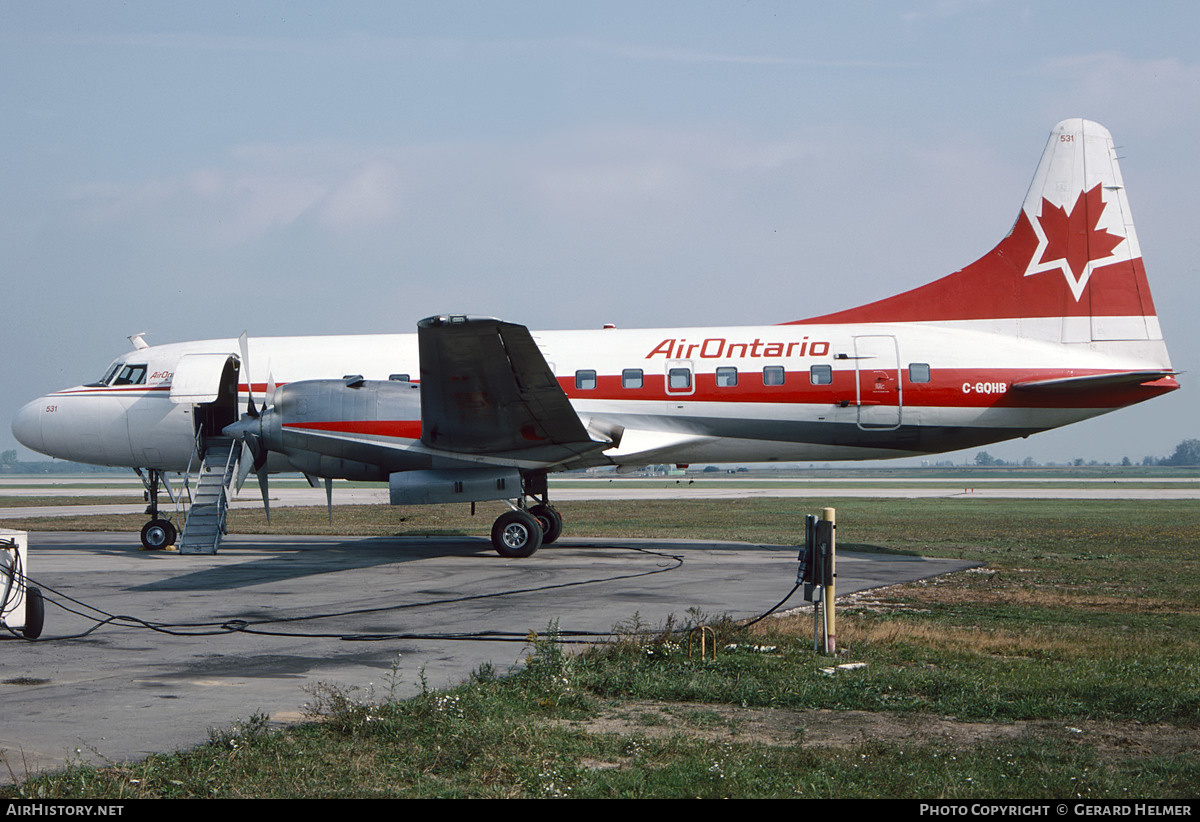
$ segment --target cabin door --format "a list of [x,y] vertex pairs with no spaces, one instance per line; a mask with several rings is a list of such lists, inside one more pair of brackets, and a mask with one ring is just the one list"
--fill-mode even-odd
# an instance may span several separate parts
[[900,427],[902,414],[902,392],[897,340],[893,335],[865,335],[854,337],[858,418],[858,426],[865,430],[890,430]]

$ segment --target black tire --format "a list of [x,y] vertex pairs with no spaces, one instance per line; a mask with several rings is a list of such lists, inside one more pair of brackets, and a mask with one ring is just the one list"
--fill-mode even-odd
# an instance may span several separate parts
[[38,587],[28,586],[25,590],[25,623],[22,633],[26,639],[38,639],[43,631],[45,609],[43,595]]
[[507,558],[523,558],[533,555],[543,542],[542,527],[538,520],[527,512],[515,510],[504,513],[499,516],[492,527],[491,538],[494,548],[500,556]]
[[154,519],[145,524],[141,530],[140,538],[143,550],[163,550],[175,543],[177,536],[177,531],[175,527],[170,521],[163,519]]
[[561,536],[563,528],[563,521],[561,515],[553,508],[545,504],[536,504],[529,509],[529,513],[535,517],[541,525],[543,530],[542,545],[548,545],[553,543]]

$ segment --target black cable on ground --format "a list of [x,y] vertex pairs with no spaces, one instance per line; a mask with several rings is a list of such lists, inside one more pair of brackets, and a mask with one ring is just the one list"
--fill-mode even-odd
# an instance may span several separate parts
[[749,627],[761,621],[772,614],[784,605],[800,587],[802,583],[798,582],[795,585],[781,601],[766,612],[752,620],[744,624],[744,627]]
[[[56,641],[84,638],[107,625],[148,630],[172,636],[191,637],[218,636],[242,633],[260,636],[330,638],[347,641],[426,640],[508,642],[528,642],[530,631],[514,632],[490,631],[459,633],[356,633],[271,630],[260,626],[295,623],[454,604],[598,584],[659,574],[682,567],[684,560],[682,556],[634,546],[622,549],[669,559],[671,564],[649,570],[574,581],[392,605],[250,621],[238,618],[209,622],[188,622],[176,623],[150,622],[131,615],[112,614],[83,602],[42,583],[36,583],[42,590],[45,601],[79,617],[96,621],[92,627],[78,634],[29,638],[9,629],[14,638],[30,641]],[[613,632],[575,631],[559,630],[555,639],[562,644],[593,644],[596,640],[613,636]],[[764,613],[743,624],[748,627],[758,623],[782,607],[801,586],[798,582],[780,602]],[[79,607],[67,607],[65,601]],[[21,575],[19,579],[35,582]],[[58,598],[46,596],[46,591]]]
[[[43,636],[35,640],[15,635],[27,641],[54,641],[84,638],[107,625],[144,629],[173,636],[216,636],[240,633],[287,637],[335,638],[357,641],[376,641],[386,639],[436,639],[460,641],[527,641],[530,632],[513,633],[489,631],[476,633],[414,634],[369,634],[338,632],[294,632],[264,629],[256,626],[301,622],[452,604],[598,584],[653,575],[677,569],[683,565],[684,557],[639,547],[629,547],[625,549],[670,560],[669,564],[649,570],[567,582],[401,604],[251,621],[237,618],[211,622],[171,623],[146,621],[134,616],[112,614],[89,605],[49,586],[39,583],[46,601],[85,619],[94,620],[96,624],[87,630],[73,635]],[[608,637],[611,632],[580,632],[560,631],[559,637]],[[583,642],[583,639],[567,639],[566,642]],[[79,608],[68,607],[64,602],[72,603]],[[54,597],[45,596],[45,592],[53,593]]]

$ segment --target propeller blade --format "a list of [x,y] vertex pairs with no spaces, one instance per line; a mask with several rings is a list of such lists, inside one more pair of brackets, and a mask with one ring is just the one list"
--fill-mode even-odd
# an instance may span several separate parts
[[243,438],[238,464],[235,489],[239,494],[252,467],[253,459],[253,453],[247,441]]
[[329,524],[332,525],[333,521],[332,496],[332,478],[326,477],[325,480],[325,485],[327,501]]
[[264,467],[257,470],[257,476],[263,501],[265,514],[266,514],[267,523],[270,524],[270,516],[268,486],[268,474]]
[[270,451],[263,442],[261,433],[262,419],[244,413],[239,421],[226,426],[223,430],[224,435],[241,440],[242,448],[239,459],[236,488],[239,493],[250,470],[254,470],[258,477],[269,522],[269,510],[267,500],[266,478],[267,474],[266,467]]
[[239,337],[239,343],[241,358],[241,367],[246,380],[247,390],[247,405],[246,414],[251,417],[259,417],[259,412],[254,402],[252,383],[250,374],[248,344],[248,335],[245,330]]

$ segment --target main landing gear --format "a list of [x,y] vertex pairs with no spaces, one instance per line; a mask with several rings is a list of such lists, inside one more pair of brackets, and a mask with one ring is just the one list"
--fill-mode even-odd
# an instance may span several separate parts
[[144,475],[141,469],[135,469],[142,480],[146,490],[146,499],[150,502],[145,512],[152,518],[142,528],[140,534],[142,550],[164,550],[175,543],[178,535],[175,525],[165,518],[159,516],[158,503],[158,491],[159,483],[162,478],[162,472],[156,469],[148,469]]
[[[544,473],[526,475],[523,479],[524,488],[522,497],[518,499],[514,508],[498,517],[491,530],[491,538],[494,548],[500,556],[507,558],[524,558],[532,555],[540,546],[552,544],[560,537],[563,527],[562,517],[549,503],[546,487],[546,477]],[[537,500],[533,505],[526,507],[526,498]]]

